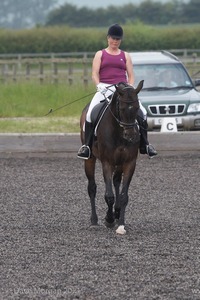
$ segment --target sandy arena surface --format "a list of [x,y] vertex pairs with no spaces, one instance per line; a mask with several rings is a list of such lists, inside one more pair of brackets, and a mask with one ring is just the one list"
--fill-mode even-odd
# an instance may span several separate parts
[[98,183],[97,206],[99,225],[97,229],[90,228],[90,204],[87,193],[87,183],[83,168],[83,162],[77,159],[73,153],[69,156],[61,155],[36,155],[31,157],[27,155],[11,156],[1,156],[0,163],[1,234],[1,300],[34,299],[128,300],[149,300],[153,299],[172,300],[200,299],[200,164],[200,152],[162,152],[157,158],[150,160],[144,156],[139,157],[135,173],[129,191],[129,202],[126,214],[126,235],[120,237],[115,233],[115,229],[108,229],[103,225],[107,207],[104,200],[104,186],[100,164],[97,165],[96,179]]

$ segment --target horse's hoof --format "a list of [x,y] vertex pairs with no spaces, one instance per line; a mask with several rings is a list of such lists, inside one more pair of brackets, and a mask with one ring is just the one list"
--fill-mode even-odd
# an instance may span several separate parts
[[92,230],[98,230],[100,228],[99,224],[91,224],[89,228]]
[[115,225],[115,221],[111,222],[111,223],[105,220],[105,224],[107,228],[113,228]]
[[95,219],[91,218],[90,221],[92,226],[93,225],[95,226],[98,225],[98,218],[93,218]]
[[117,229],[116,232],[117,234],[124,235],[126,232],[125,228],[124,230],[124,225],[120,225]]

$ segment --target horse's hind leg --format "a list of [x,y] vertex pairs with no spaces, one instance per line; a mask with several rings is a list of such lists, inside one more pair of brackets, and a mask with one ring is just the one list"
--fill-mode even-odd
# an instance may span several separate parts
[[91,206],[91,224],[94,225],[98,225],[98,219],[96,211],[95,199],[96,195],[96,191],[95,174],[95,168],[96,158],[93,157],[93,158],[86,160],[85,161],[85,171],[88,181],[88,193],[90,198]]

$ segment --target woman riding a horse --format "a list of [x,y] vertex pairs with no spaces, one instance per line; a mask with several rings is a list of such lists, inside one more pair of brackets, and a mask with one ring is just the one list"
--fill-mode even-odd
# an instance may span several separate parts
[[[79,149],[77,157],[84,159],[89,159],[91,156],[91,146],[93,138],[93,133],[94,127],[91,121],[91,113],[93,108],[99,103],[103,100],[107,99],[109,102],[109,99],[113,94],[115,90],[115,85],[120,82],[124,82],[129,84],[129,85],[133,86],[134,82],[133,65],[129,54],[119,49],[123,36],[123,31],[122,27],[117,24],[113,24],[108,30],[107,36],[108,46],[107,48],[99,51],[97,51],[93,60],[92,73],[92,78],[97,87],[97,91],[92,100],[90,104],[86,115],[85,126],[85,134],[84,145]],[[149,144],[147,137],[147,118],[145,109],[139,101],[140,109],[139,107],[137,120],[140,128],[140,154],[147,154],[151,158],[158,154],[157,153],[153,146]]]

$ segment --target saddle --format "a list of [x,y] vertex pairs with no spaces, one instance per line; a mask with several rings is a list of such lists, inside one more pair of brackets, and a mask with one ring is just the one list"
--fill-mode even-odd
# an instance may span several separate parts
[[94,130],[94,134],[96,137],[96,133],[98,126],[99,125],[102,118],[109,105],[107,101],[102,101],[93,108],[91,114],[91,119],[93,126]]

